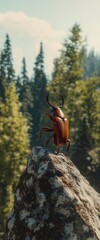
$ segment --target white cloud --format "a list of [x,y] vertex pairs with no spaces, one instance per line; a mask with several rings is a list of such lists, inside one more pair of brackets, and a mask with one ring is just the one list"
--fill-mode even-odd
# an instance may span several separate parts
[[[41,19],[36,18],[27,16],[24,12],[7,12],[3,13],[0,13],[0,26],[3,27],[3,32],[8,33],[11,37],[12,40],[14,37],[14,44],[12,41],[12,46],[14,45],[14,54],[14,58],[16,62],[16,68],[19,69],[19,67],[18,67],[20,63],[18,63],[19,59],[21,61],[20,57],[22,57],[22,53],[28,60],[28,66],[29,64],[29,59],[31,59],[30,62],[32,62],[32,57],[34,56],[31,56],[33,50],[34,55],[36,56],[39,50],[39,45],[41,41],[43,42],[44,46],[45,56],[46,68],[45,68],[49,74],[52,69],[52,63],[53,59],[57,56],[58,52],[58,51],[61,47],[63,38],[65,34],[64,31],[56,30],[54,30],[50,24],[46,21]],[[30,52],[30,47],[31,49],[34,48]]]
[[47,39],[58,39],[62,37],[64,33],[63,31],[59,31],[53,30],[49,23],[44,20],[32,17],[28,17],[25,13],[21,12],[8,12],[4,13],[0,13],[0,25],[3,25],[4,27],[18,31],[19,33],[22,32],[24,34],[29,34],[29,36],[43,38],[45,37]]

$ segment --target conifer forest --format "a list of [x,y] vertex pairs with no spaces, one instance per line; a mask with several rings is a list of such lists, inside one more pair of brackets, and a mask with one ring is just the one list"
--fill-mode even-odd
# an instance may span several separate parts
[[[30,151],[36,145],[45,147],[45,144],[51,133],[42,133],[42,140],[40,137],[40,131],[42,127],[51,127],[51,123],[47,115],[51,110],[46,100],[47,95],[49,92],[50,101],[59,106],[61,102],[59,95],[63,95],[64,101],[63,112],[68,119],[70,124],[70,139],[71,145],[68,155],[80,171],[88,180],[93,187],[99,192],[100,188],[99,178],[100,176],[100,147],[99,149],[100,141],[99,121],[100,115],[100,105],[99,101],[100,97],[100,55],[97,55],[93,49],[88,51],[85,41],[82,40],[82,31],[80,25],[74,23],[74,25],[69,32],[69,35],[63,42],[59,57],[54,59],[51,79],[48,79],[45,72],[45,50],[41,41],[38,53],[33,66],[33,75],[29,78],[27,67],[27,59],[23,56],[20,74],[18,76],[14,67],[12,45],[9,34],[6,35],[3,49],[0,49],[0,234],[1,240],[4,231],[7,218],[12,208],[14,193],[20,175],[25,168]],[[52,151],[55,152],[56,148],[52,140],[47,147]],[[65,145],[61,150],[66,156],[67,154]]]

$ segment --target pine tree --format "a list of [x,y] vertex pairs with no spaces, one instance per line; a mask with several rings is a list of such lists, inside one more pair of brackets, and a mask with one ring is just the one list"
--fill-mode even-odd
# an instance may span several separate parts
[[[25,57],[22,60],[22,65],[21,76],[17,79],[16,88],[17,86],[17,91],[19,95],[19,99],[22,104],[21,109],[21,110],[24,115],[28,120],[28,123],[31,129],[32,123],[32,116],[31,118],[32,112],[33,100],[32,93],[32,89],[31,91],[32,86],[30,85],[32,85],[31,81],[30,81],[27,73],[27,69]],[[29,133],[31,130],[30,128]]]
[[0,57],[0,98],[2,98],[3,103],[5,100],[5,89],[9,83],[10,84],[13,80],[14,82],[14,74],[15,74],[14,72],[12,60],[12,53],[10,39],[8,34],[7,33],[6,38],[4,45],[4,48],[1,52]]
[[38,56],[37,54],[34,70],[34,76],[33,89],[33,93],[34,103],[32,115],[33,121],[33,135],[32,144],[36,144],[39,143],[39,132],[44,120],[43,119],[43,109],[47,108],[46,107],[46,98],[47,92],[46,88],[47,84],[47,79],[44,70],[44,59],[43,46],[41,42],[40,44],[40,48]]
[[27,83],[28,83],[29,79],[27,73],[26,61],[25,56],[22,60],[22,67],[21,76],[21,80],[23,85]]
[[65,60],[64,60],[66,65],[67,71],[67,81],[69,81],[69,83],[75,84],[76,81],[82,79],[83,72],[82,61],[83,54],[84,50],[82,37],[81,34],[81,29],[79,25],[77,24],[75,24],[71,30],[71,34],[68,39],[69,40],[65,40],[64,44],[65,50],[64,49],[65,56]]
[[1,51],[0,58],[0,79],[5,79],[5,75],[4,62],[4,53],[5,52]]
[[15,82],[16,84],[16,91],[18,95],[19,96],[20,96],[22,85],[21,81],[21,77],[18,75]]
[[[25,119],[20,111],[20,105],[18,100],[18,96],[16,95],[16,91],[14,83],[11,83],[6,89],[5,93],[6,99],[5,103],[0,102],[0,187],[0,196],[2,196],[0,199],[0,204],[1,208],[0,213],[0,219],[2,219],[2,229],[4,228],[4,224],[8,215],[8,214],[11,209],[11,204],[13,201],[13,191],[19,176],[26,164],[27,158],[29,151],[29,140],[28,131],[27,120]],[[9,205],[8,203],[8,198],[10,201]]]
[[55,93],[55,91],[59,93],[60,95],[61,93],[66,100],[66,96],[67,98],[69,88],[74,88],[77,81],[83,78],[83,62],[82,62],[85,49],[84,41],[82,39],[81,29],[79,25],[77,24],[75,24],[72,28],[70,32],[70,36],[64,41],[63,48],[61,51],[61,54],[59,58],[54,61],[54,68],[52,81],[51,81],[48,89],[53,92]]
[[0,99],[1,97],[2,101],[5,101],[5,92],[6,80],[5,76],[6,77],[5,73],[4,62],[4,55],[3,51],[1,51],[0,60]]
[[70,103],[70,98],[72,99],[72,97],[70,97],[71,96],[73,96],[73,103],[71,104],[74,106],[71,118],[71,122],[72,148],[72,158],[76,163],[82,172],[82,173],[86,175],[90,174],[88,170],[92,171],[93,166],[94,168],[94,172],[98,166],[99,158],[99,135],[100,137],[99,130],[99,119],[100,115],[99,108],[99,98],[98,83],[100,79],[96,78],[87,79],[84,81],[77,81],[76,86],[71,92],[69,98],[69,105]]
[[40,49],[39,53],[36,58],[35,66],[34,70],[39,69],[42,71],[43,69],[44,71],[44,59],[43,46],[42,41],[40,44]]
[[72,159],[77,166],[84,175],[88,174],[88,168],[91,164],[91,158],[89,154],[89,149],[90,151],[92,142],[90,136],[91,136],[90,129],[90,123],[88,122],[87,115],[83,115],[85,114],[79,116],[81,117],[78,119],[78,123],[76,128],[73,147]]
[[14,81],[15,72],[13,67],[12,52],[11,46],[10,39],[8,34],[6,34],[6,39],[4,45],[3,54],[4,52],[4,62],[5,76],[6,79],[8,84],[12,82],[13,81]]

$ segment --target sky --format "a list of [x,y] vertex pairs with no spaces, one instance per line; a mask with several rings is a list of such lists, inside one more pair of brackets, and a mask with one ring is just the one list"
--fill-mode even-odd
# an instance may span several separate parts
[[60,55],[60,50],[63,46],[64,39],[67,39],[74,24],[77,23],[79,24],[82,30],[82,34],[83,38],[87,38],[87,49],[89,50],[94,49],[95,53],[100,54],[100,0],[0,0],[0,50],[3,48],[6,34],[8,33],[10,37],[12,47],[14,66],[16,74],[20,74],[21,70],[22,62],[22,58],[25,57],[27,66],[28,75],[31,77],[33,73],[34,63],[36,57],[39,52],[40,42],[43,42],[44,54],[45,72],[49,77],[53,69],[53,63],[54,59]]

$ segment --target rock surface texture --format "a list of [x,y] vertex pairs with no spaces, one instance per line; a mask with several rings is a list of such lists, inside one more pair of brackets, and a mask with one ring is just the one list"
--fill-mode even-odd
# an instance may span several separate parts
[[50,153],[47,149],[39,147],[34,147],[29,157],[27,166],[25,170],[22,174],[20,178],[19,183],[16,190],[15,197],[14,206],[12,211],[8,219],[7,223],[5,240],[95,240],[100,239],[100,198],[98,193],[90,186],[88,182],[80,173],[68,157],[66,157],[62,154],[57,155]]

